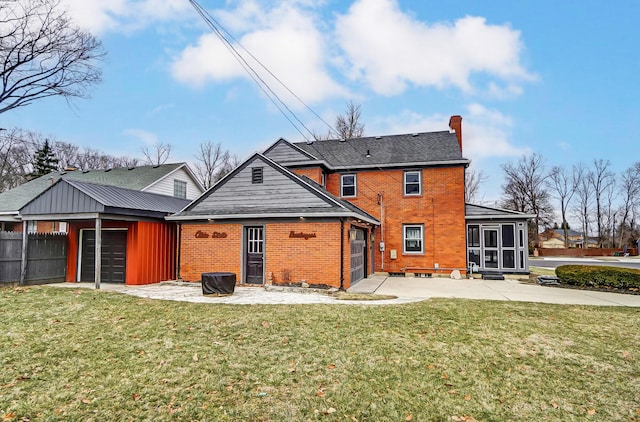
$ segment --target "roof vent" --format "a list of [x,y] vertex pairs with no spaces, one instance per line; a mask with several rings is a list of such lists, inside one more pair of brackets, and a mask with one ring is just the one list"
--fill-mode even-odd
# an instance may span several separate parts
[[85,174],[90,172],[90,170],[83,170],[82,173]]
[[416,137],[420,134],[416,133],[413,133],[412,136],[414,137]]
[[382,136],[376,136],[375,140],[376,139],[382,139]]
[[133,170],[136,168],[134,167],[128,167],[127,170]]
[[346,138],[340,138],[339,141],[342,142],[346,142]]
[[154,165],[153,168],[159,168],[160,166],[160,164],[156,164],[158,165]]
[[109,169],[105,169],[105,172],[109,172],[113,169],[111,168],[107,168]]

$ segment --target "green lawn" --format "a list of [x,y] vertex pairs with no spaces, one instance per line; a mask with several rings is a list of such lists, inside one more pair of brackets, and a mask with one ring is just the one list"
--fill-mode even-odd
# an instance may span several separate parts
[[196,304],[146,300],[114,293],[45,287],[0,290],[0,421],[41,420],[206,420],[210,421],[263,420],[391,421],[420,420],[464,421],[481,420],[640,420],[640,309],[606,308],[444,299],[399,306],[336,305],[256,306]]

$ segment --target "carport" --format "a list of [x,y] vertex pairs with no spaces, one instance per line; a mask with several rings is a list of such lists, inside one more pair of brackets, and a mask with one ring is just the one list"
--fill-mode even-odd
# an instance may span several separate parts
[[100,288],[101,281],[131,284],[146,284],[174,278],[176,274],[177,232],[175,223],[165,221],[164,217],[183,209],[190,201],[173,197],[110,186],[73,180],[61,179],[21,209],[20,213],[24,221],[64,221],[68,223],[69,234],[68,239],[67,282],[93,281],[96,289]]

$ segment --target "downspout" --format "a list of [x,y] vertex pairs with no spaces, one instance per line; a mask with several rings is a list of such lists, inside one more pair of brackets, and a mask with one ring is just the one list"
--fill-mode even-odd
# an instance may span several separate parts
[[[380,216],[380,233],[381,231],[380,238],[380,242],[384,244],[384,217],[383,198],[383,194],[381,193],[379,194]],[[381,257],[381,270],[384,271],[384,265],[385,251],[381,249],[380,251]]]
[[344,292],[344,235],[344,219],[340,217],[340,286],[339,290]]
[[182,225],[181,223],[177,223],[177,237],[175,265],[176,265],[175,270],[175,274],[176,280],[180,280],[180,262],[181,240],[181,231]]

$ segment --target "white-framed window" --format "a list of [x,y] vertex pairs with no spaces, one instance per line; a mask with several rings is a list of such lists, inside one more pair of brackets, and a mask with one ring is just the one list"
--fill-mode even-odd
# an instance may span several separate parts
[[421,171],[405,171],[404,174],[404,194],[409,196],[414,195],[421,195]]
[[403,252],[409,254],[420,254],[424,253],[424,234],[423,225],[403,225]]
[[37,233],[37,221],[33,220],[29,220],[27,223],[27,229],[28,233]]
[[186,199],[187,189],[187,183],[183,181],[179,180],[174,180],[174,197]]
[[341,197],[355,197],[357,192],[356,186],[357,178],[355,174],[349,174],[345,175],[341,175]]

